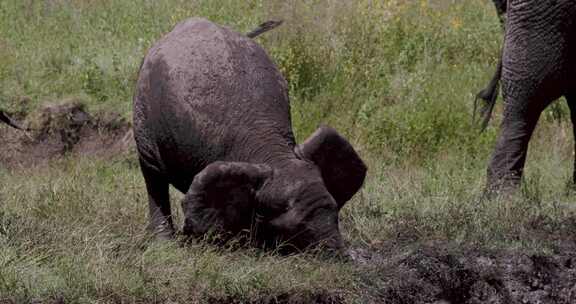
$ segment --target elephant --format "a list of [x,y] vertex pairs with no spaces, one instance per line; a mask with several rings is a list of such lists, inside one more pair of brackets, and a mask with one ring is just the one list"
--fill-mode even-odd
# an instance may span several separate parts
[[[576,137],[576,64],[576,0],[537,1],[533,0],[515,0],[507,2],[504,44],[496,74],[487,88],[477,96],[487,101],[484,110],[484,128],[490,118],[496,100],[499,84],[501,80],[504,100],[504,112],[499,134],[487,171],[487,191],[491,193],[516,189],[520,183],[526,158],[529,141],[542,111],[555,100],[563,96],[567,99],[571,114],[571,119]],[[576,163],[575,161],[573,180],[576,184]]]
[[141,65],[133,101],[133,125],[140,166],[148,193],[149,209],[149,229],[159,238],[170,238],[175,234],[169,198],[169,184],[185,194],[181,204],[184,216],[183,235],[194,239],[208,235],[219,235],[225,240],[230,236],[249,233],[249,240],[258,246],[302,250],[312,247],[325,249],[329,252],[345,253],[343,240],[339,228],[339,211],[362,186],[368,168],[350,143],[334,129],[328,126],[321,126],[304,142],[297,146],[292,129],[287,82],[267,54],[257,43],[245,36],[201,18],[190,18],[180,23],[150,48]]

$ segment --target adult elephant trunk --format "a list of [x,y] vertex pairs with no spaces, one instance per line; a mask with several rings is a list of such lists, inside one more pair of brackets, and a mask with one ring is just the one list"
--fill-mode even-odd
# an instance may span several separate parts
[[[481,133],[485,130],[488,124],[492,114],[499,92],[501,76],[502,76],[502,63],[503,49],[501,49],[499,56],[499,61],[495,72],[487,87],[479,92],[476,96],[474,103],[473,122],[476,122],[476,116],[478,109],[478,102],[483,99],[484,103],[479,109],[481,120]],[[492,0],[496,9],[502,27],[505,29],[506,16],[508,4],[506,0]]]
[[478,93],[474,101],[473,120],[476,123],[476,114],[479,108],[478,104],[481,99],[483,101],[483,105],[480,106],[479,113],[481,121],[481,133],[485,130],[491,118],[495,104],[497,100],[499,92],[500,83],[502,72],[502,51],[501,53],[495,74],[493,76],[487,87]]
[[[500,50],[498,65],[495,72],[487,87],[479,92],[476,96],[474,103],[473,122],[476,122],[476,116],[478,109],[478,101],[483,99],[484,103],[480,108],[481,126],[481,133],[485,130],[488,124],[492,114],[499,92],[501,76],[502,76],[502,63],[503,49]],[[507,0],[492,0],[496,9],[502,27],[505,28],[506,15],[507,9]]]

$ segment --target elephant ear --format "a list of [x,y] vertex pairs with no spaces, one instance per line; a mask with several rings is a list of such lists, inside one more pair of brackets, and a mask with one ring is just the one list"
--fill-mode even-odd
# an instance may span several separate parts
[[182,207],[185,215],[184,234],[196,237],[204,234],[210,230],[235,233],[250,227],[253,210],[255,206],[255,193],[272,174],[272,169],[267,165],[238,162],[214,162],[196,175],[182,202]]
[[340,208],[359,190],[363,183],[367,172],[367,167],[349,142],[336,131],[332,128],[327,126],[320,126],[306,141],[295,148],[295,153],[299,158],[311,161],[319,167],[325,184],[328,190],[335,200]]

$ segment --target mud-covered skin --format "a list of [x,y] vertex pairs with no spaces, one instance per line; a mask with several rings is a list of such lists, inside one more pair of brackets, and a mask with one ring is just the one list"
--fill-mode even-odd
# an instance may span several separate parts
[[[337,225],[337,212],[341,206],[326,189],[344,189],[353,194],[360,188],[367,169],[347,141],[330,128],[324,127],[312,136],[328,143],[335,141],[341,149],[332,149],[333,161],[320,164],[295,154],[296,145],[291,127],[290,110],[286,81],[261,47],[246,37],[202,19],[193,19],[182,22],[152,47],[142,63],[134,99],[134,131],[142,170],[148,191],[150,210],[150,226],[160,237],[173,235],[168,188],[169,183],[187,195],[182,203],[186,219],[184,233],[199,236],[214,228],[234,233],[252,228],[257,213],[262,231],[275,232],[271,237],[281,236],[302,247],[327,239],[333,248],[340,248],[342,244]],[[332,174],[326,179],[322,176],[332,168],[346,167],[354,163],[350,178]],[[293,214],[290,219],[273,226],[272,221],[288,213]],[[312,234],[305,242],[291,233]],[[331,144],[315,146],[316,153]],[[317,211],[330,205],[328,214]]]
[[566,96],[571,110],[575,101],[572,92],[576,91],[576,55],[576,0],[543,1],[529,0],[517,0],[508,2],[506,30],[502,61],[501,77],[505,102],[504,115],[498,140],[488,170],[488,186],[489,190],[513,189],[518,186],[522,175],[528,144],[541,112],[555,99]]

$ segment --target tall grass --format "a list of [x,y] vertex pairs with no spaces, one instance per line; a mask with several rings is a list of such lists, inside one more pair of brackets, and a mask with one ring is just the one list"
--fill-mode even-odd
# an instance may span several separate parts
[[[415,153],[419,158],[454,144],[463,144],[472,149],[486,144],[491,134],[479,136],[470,127],[470,98],[492,70],[498,51],[500,28],[494,25],[494,15],[490,6],[478,1],[424,1],[420,2],[390,1],[303,1],[294,2],[274,1],[101,1],[28,0],[24,1],[3,1],[0,5],[0,28],[3,35],[0,39],[0,101],[11,109],[25,106],[33,108],[45,102],[72,96],[84,98],[91,107],[118,110],[129,117],[133,86],[139,64],[149,46],[176,23],[190,16],[202,16],[244,32],[267,18],[287,19],[284,26],[260,39],[289,81],[294,108],[295,126],[299,138],[306,137],[320,121],[330,123],[357,139],[372,151],[384,151],[393,158]],[[32,100],[32,105],[20,105],[23,98]]]
[[[341,212],[342,231],[352,247],[380,248],[384,244],[409,244],[437,240],[497,247],[546,248],[541,235],[564,235],[575,231],[573,192],[567,185],[572,166],[572,134],[563,103],[545,112],[530,147],[526,178],[520,196],[498,201],[480,201],[488,158],[496,137],[499,112],[487,132],[480,134],[471,121],[473,95],[485,85],[495,67],[501,40],[500,26],[490,1],[465,0],[395,1],[319,1],[145,0],[125,1],[103,0],[8,0],[0,2],[0,107],[15,111],[34,110],[42,104],[72,97],[83,100],[89,109],[118,111],[128,118],[131,114],[131,98],[139,64],[149,46],[176,23],[190,16],[202,16],[245,33],[266,19],[282,18],[286,24],[258,39],[289,80],[294,128],[300,142],[321,123],[331,124],[349,138],[369,164],[369,176],[363,189]],[[311,256],[281,257],[248,249],[217,248],[200,242],[189,246],[151,241],[143,229],[146,219],[146,202],[143,181],[133,158],[110,161],[71,158],[58,161],[43,169],[11,170],[0,167],[0,298],[19,303],[62,301],[74,303],[187,302],[198,303],[230,297],[247,300],[263,296],[299,293],[305,296],[323,290],[335,290],[346,299],[361,302],[367,291],[359,291],[357,281],[362,272],[352,265],[322,261]],[[177,212],[180,194],[173,192],[172,201]]]

